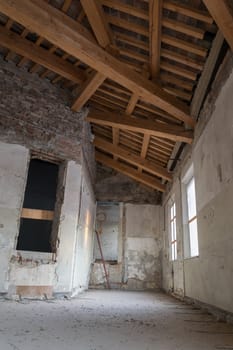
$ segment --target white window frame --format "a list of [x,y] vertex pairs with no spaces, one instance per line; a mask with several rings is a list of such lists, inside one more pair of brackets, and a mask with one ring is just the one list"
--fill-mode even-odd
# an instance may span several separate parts
[[176,261],[177,259],[177,236],[176,213],[176,203],[174,199],[171,199],[169,205],[169,233],[170,251],[170,260],[172,261]]
[[[182,192],[183,212],[184,234],[184,258],[194,258],[199,256],[199,248],[198,229],[197,216],[196,197],[196,193],[195,180],[193,168],[193,164],[188,170],[183,178],[182,183]],[[191,216],[188,204],[188,189],[192,181],[194,186],[194,197],[195,203],[194,201],[193,212]],[[192,232],[191,228],[193,225],[197,229]]]

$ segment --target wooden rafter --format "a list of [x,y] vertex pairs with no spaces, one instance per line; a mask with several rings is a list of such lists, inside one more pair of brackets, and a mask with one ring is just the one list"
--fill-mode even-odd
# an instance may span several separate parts
[[141,119],[133,117],[130,118],[126,115],[120,115],[116,113],[109,113],[96,111],[92,111],[88,114],[87,119],[88,121],[96,124],[109,126],[119,128],[123,130],[128,130],[145,134],[152,135],[176,141],[182,141],[188,143],[192,143],[193,135],[191,131],[186,130],[182,127],[178,126],[170,126],[169,124],[165,124],[153,121]]
[[214,19],[222,33],[232,50],[233,52],[233,9],[232,2],[228,0],[203,0],[203,1],[207,8],[209,12]]
[[109,47],[112,42],[112,36],[110,28],[107,23],[104,16],[100,3],[96,0],[80,0],[81,3],[84,10],[86,14],[93,31],[100,46],[106,49],[108,47]]
[[86,78],[86,75],[83,70],[75,67],[68,62],[64,62],[61,58],[50,53],[46,50],[34,44],[28,40],[2,27],[0,30],[0,43],[7,48],[13,51],[22,56],[26,57],[34,62],[36,62],[41,65],[62,76],[65,78],[77,83],[83,82]]
[[141,168],[146,171],[152,174],[170,181],[172,180],[172,175],[167,170],[162,167],[155,164],[147,160],[142,157],[138,156],[127,150],[122,147],[112,145],[111,143],[106,141],[99,137],[95,137],[94,144],[97,148],[116,156],[136,166]]
[[126,175],[131,178],[148,186],[154,189],[159,191],[164,192],[166,188],[164,184],[157,180],[152,177],[145,174],[139,174],[137,170],[133,169],[133,168],[111,158],[97,151],[96,152],[96,160],[102,164],[112,168]]
[[98,72],[96,72],[90,76],[82,86],[81,89],[81,91],[72,106],[72,110],[75,111],[76,111],[80,110],[103,82],[105,80],[105,76],[102,74]]
[[[143,140],[141,151],[141,158],[144,159],[146,158],[146,156],[148,149],[150,141],[150,135],[146,134],[145,133]],[[139,166],[138,169],[138,170],[141,174],[143,168]]]
[[126,114],[131,115],[133,112],[135,108],[138,101],[138,97],[139,99],[138,95],[134,94],[132,94],[132,95],[127,106],[126,110]]
[[124,87],[137,94],[147,102],[157,106],[168,112],[176,118],[181,120],[193,127],[195,122],[189,115],[189,110],[187,106],[166,92],[158,85],[149,81],[142,76],[128,69],[118,60],[110,55],[102,49],[83,31],[83,27],[73,20],[69,18],[56,9],[43,2],[36,0],[31,1],[25,0],[18,1],[14,0],[6,0],[0,3],[0,11],[7,15],[31,30],[38,33],[55,45],[61,48],[66,52],[81,60],[94,69],[114,80]]
[[163,0],[149,0],[149,32],[150,38],[149,36],[150,48],[150,62],[151,74],[152,78],[156,78],[159,74],[160,68],[160,58],[161,42],[162,14],[162,4]]

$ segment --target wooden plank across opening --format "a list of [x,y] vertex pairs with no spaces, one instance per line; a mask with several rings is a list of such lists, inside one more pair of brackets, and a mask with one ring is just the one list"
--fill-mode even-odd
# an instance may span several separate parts
[[52,221],[54,217],[54,211],[49,210],[33,209],[27,208],[23,208],[21,214],[21,218],[29,219],[44,220]]

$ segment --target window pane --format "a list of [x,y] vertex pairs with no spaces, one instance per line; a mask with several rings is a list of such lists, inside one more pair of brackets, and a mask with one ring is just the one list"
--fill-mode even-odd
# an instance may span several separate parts
[[173,217],[173,206],[171,206],[170,211],[170,218],[172,221]]
[[195,218],[189,225],[190,244],[190,253],[191,257],[196,256],[198,256],[199,252],[198,245],[198,238],[197,225],[197,221]]
[[176,215],[176,206],[174,202],[173,206],[173,210],[174,216],[173,214],[174,218]]
[[188,220],[189,220],[195,216],[196,216],[196,203],[195,188],[195,184],[194,179],[193,177],[189,183],[188,182],[187,189],[187,193],[188,211]]
[[175,242],[174,245],[174,260],[178,259],[177,258],[177,242]]
[[173,224],[173,240],[176,240],[176,219],[174,219]]

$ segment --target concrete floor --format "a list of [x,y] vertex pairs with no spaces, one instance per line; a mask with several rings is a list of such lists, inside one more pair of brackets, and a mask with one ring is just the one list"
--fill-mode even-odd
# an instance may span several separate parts
[[88,291],[77,299],[69,300],[37,301],[30,301],[24,300],[20,302],[0,300],[0,350],[26,350],[43,349],[69,350],[73,349],[82,350],[124,350],[128,349],[135,350],[194,350],[233,349],[233,326],[214,321],[213,317],[194,308],[186,305],[166,295],[149,293],[110,291]]

